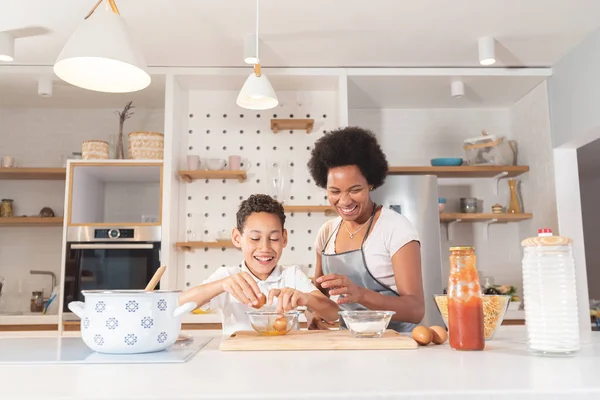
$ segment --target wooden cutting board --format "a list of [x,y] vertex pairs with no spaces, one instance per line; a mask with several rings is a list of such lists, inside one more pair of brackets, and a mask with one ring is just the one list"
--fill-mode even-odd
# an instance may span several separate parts
[[219,345],[221,351],[234,351],[305,350],[391,350],[414,349],[419,346],[411,337],[402,335],[392,330],[387,330],[381,338],[354,338],[348,330],[333,331],[311,330],[297,330],[281,336],[262,336],[253,331],[237,331]]

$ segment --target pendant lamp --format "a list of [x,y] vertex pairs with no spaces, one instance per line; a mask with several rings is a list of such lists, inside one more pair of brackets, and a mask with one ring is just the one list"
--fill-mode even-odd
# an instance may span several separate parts
[[259,22],[259,0],[256,0],[256,42],[255,46],[256,50],[256,63],[254,69],[245,82],[236,100],[236,104],[242,108],[254,110],[266,110],[276,107],[279,103],[276,95],[267,77],[261,73],[259,53],[259,36],[258,32]]
[[151,79],[149,74],[145,71],[146,65],[143,57],[131,39],[124,19],[120,16],[114,0],[106,0],[106,7],[97,8],[105,0],[100,0],[68,40],[61,52],[54,66],[54,72],[61,79],[75,86],[94,91],[113,93],[123,93],[139,91],[149,86]]

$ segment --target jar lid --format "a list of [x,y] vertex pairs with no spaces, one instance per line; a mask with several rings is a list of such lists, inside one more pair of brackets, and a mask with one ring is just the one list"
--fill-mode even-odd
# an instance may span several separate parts
[[3,202],[5,201],[12,202],[15,200],[11,199],[3,199],[0,201],[4,201]]
[[473,250],[475,249],[474,246],[454,246],[449,248],[450,251],[460,251],[469,250]]
[[525,239],[520,243],[524,247],[536,247],[545,246],[549,247],[552,246],[557,246],[572,245],[572,239],[566,237],[556,236],[536,236],[538,237],[533,237]]

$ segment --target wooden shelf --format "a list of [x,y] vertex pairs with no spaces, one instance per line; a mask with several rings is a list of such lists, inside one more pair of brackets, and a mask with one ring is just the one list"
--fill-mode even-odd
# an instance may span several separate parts
[[277,133],[281,130],[305,130],[307,134],[311,132],[314,126],[314,119],[271,119],[271,128],[274,133]]
[[529,171],[529,166],[463,166],[443,167],[423,166],[389,167],[389,175],[435,175],[441,178],[489,178],[496,177],[500,175],[504,177],[514,177]]
[[330,215],[335,214],[335,210],[331,206],[317,205],[288,205],[284,207],[285,212],[304,213],[314,212],[317,213],[325,213],[325,215]]
[[517,222],[530,219],[534,216],[529,213],[520,213],[516,214],[504,213],[499,214],[487,213],[440,213],[440,222],[451,222],[455,221],[470,222],[488,221],[497,220],[497,222]]
[[179,177],[187,182],[192,182],[193,180],[204,179],[236,179],[240,182],[246,181],[247,176],[246,171],[240,170],[220,170],[216,171],[194,170],[183,170],[178,172]]
[[9,218],[0,218],[0,227],[5,226],[63,226],[63,217],[11,217]]
[[235,247],[231,240],[218,241],[212,242],[203,242],[199,241],[191,242],[177,242],[176,247],[184,251],[191,251],[192,249],[205,248],[233,248]]
[[0,168],[0,179],[3,180],[66,180],[66,168],[21,168],[17,167],[13,168]]

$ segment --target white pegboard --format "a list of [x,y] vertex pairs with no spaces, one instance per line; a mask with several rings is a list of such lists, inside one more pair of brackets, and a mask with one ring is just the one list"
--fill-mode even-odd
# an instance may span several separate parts
[[[241,183],[236,180],[219,180],[197,181],[181,185],[181,195],[185,199],[183,208],[180,212],[179,240],[213,240],[220,229],[230,232],[235,223],[235,215],[241,200],[255,193],[271,194],[267,180],[266,164],[278,162],[290,165],[293,181],[286,205],[327,205],[326,192],[315,185],[308,171],[307,163],[315,141],[325,132],[338,127],[336,95],[335,91],[295,92],[278,92],[280,106],[268,111],[254,111],[242,109],[235,104],[237,91],[190,91],[189,96],[189,111],[186,117],[187,127],[181,146],[182,161],[189,155],[199,155],[202,161],[209,158],[227,159],[229,155],[239,155],[250,162],[246,181]],[[282,265],[300,264],[311,277],[314,273],[315,253],[314,244],[318,230],[322,224],[330,218],[321,213],[287,213],[286,226],[289,236],[288,244],[280,261]],[[241,253],[236,249],[197,249],[180,258],[185,287],[199,284],[217,269],[225,265],[235,265],[241,262]],[[309,134],[300,130],[273,133],[270,128],[270,118],[312,118],[316,121],[313,131]],[[181,168],[188,168],[182,163]]]

